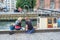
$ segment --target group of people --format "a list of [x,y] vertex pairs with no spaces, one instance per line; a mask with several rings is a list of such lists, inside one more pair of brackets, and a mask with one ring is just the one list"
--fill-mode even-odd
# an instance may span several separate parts
[[[26,23],[25,29],[26,33],[33,33],[35,30],[33,27],[31,20],[27,17],[25,17],[25,25]],[[18,30],[22,29],[21,23],[22,25],[22,19],[24,18],[20,17],[16,20],[16,22],[10,26],[10,30]]]

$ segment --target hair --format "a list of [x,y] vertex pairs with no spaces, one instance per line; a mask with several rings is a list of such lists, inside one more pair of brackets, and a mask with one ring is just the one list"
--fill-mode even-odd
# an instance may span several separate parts
[[25,20],[28,20],[30,18],[26,17],[25,16]]
[[23,18],[24,17],[18,17],[20,18],[16,19],[21,21]]
[[30,18],[29,17],[25,17],[26,22],[27,21],[30,21]]

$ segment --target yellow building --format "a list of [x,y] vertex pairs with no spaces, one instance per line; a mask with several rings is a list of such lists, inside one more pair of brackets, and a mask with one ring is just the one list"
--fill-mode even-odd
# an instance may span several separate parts
[[60,19],[59,14],[55,14],[58,16],[54,16],[54,13],[53,15],[47,14],[39,14],[37,21],[39,21],[37,23],[38,29],[49,29],[54,28],[52,29],[59,28],[60,28]]

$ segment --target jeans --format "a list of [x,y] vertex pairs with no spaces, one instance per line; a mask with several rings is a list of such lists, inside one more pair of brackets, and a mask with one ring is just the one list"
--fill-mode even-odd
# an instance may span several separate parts
[[30,34],[35,32],[35,31],[34,27],[32,30],[27,30],[26,33],[30,33]]

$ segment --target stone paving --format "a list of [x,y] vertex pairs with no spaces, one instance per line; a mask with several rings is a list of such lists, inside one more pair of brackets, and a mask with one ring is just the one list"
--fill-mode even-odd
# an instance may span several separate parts
[[0,40],[60,40],[60,32],[41,32],[37,33],[30,34],[22,33],[16,33],[12,35],[6,34],[0,34]]

